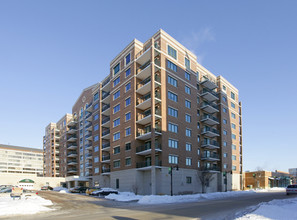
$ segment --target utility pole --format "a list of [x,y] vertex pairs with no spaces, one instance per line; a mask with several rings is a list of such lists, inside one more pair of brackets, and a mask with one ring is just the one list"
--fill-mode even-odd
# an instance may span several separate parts
[[171,181],[170,185],[171,189],[171,196],[173,196],[173,175],[172,174],[174,169],[176,169],[178,172],[179,167],[178,169],[178,165],[173,166],[169,167],[169,172]]

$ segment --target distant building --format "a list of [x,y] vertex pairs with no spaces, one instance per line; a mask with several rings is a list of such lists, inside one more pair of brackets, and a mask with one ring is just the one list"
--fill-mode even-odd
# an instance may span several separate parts
[[297,184],[297,168],[290,168],[289,171],[289,173],[292,177],[292,182],[293,184]]
[[275,187],[285,187],[290,184],[291,184],[291,176],[289,173],[276,170],[275,172],[267,171],[254,171],[244,172],[244,183],[245,189],[254,188],[263,188],[265,189]]
[[38,176],[42,176],[43,174],[43,151],[42,149],[38,149],[26,147],[7,145],[0,144],[0,173],[6,173],[29,174],[35,174]]

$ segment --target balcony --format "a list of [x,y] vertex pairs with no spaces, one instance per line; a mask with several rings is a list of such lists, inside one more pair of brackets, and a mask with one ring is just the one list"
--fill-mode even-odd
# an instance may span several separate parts
[[145,49],[141,51],[137,54],[136,55],[136,62],[140,64],[140,65],[144,65],[149,59],[150,61],[151,55],[151,48],[150,48],[146,50]]
[[86,130],[88,127],[92,125],[92,123],[91,122],[87,122],[85,125]]
[[110,175],[110,168],[102,168],[101,173],[102,171],[102,175]]
[[67,132],[67,134],[76,134],[77,130],[76,128],[70,128]]
[[[137,162],[136,164],[136,168],[139,170],[150,170],[152,166],[152,164],[150,160],[145,160],[147,161]],[[156,162],[155,166],[157,167],[161,167],[162,165],[162,161],[156,161]]]
[[216,172],[214,173],[220,172],[220,168],[217,166],[204,166],[203,168],[202,166],[202,171],[205,172]]
[[110,83],[110,77],[108,77],[102,84],[102,90],[106,85],[107,87]]
[[77,169],[73,168],[69,169],[68,168],[67,173],[77,173]]
[[89,153],[85,154],[85,156],[87,159],[92,158],[93,154],[92,156],[92,153]]
[[92,131],[92,123],[87,123],[86,127],[84,128],[88,131]]
[[91,142],[92,138],[92,134],[89,134],[85,136],[86,141],[87,140],[90,140]]
[[212,91],[209,89],[203,88],[203,90],[201,96],[202,97],[206,100],[210,102],[216,101],[219,100],[219,97],[217,93],[213,91]]
[[107,117],[103,119],[102,122],[102,126],[105,127],[109,127],[110,125],[110,119],[111,118]]
[[91,118],[92,114],[93,113],[89,113],[87,114],[85,119],[88,121],[92,121],[92,116]]
[[201,118],[201,122],[202,122],[210,126],[216,125],[219,124],[219,120],[215,117],[210,115],[203,115],[202,120]]
[[[150,155],[151,153],[151,144],[144,144],[146,145],[138,146],[136,149],[136,154],[139,155]],[[161,148],[161,144],[156,143],[155,146],[155,150],[156,152],[160,152],[162,151]]]
[[86,109],[85,110],[89,112],[92,112],[92,101],[91,103],[86,105]]
[[137,88],[136,92],[142,95],[146,94],[151,91],[151,77],[149,77],[145,79],[137,84]]
[[219,107],[218,109],[217,105],[209,103],[210,102],[203,102],[201,108],[203,110],[211,114],[218,112],[219,112]]
[[86,150],[92,150],[92,145],[85,145]]
[[110,130],[109,129],[104,131],[102,133],[102,139],[110,139]]
[[75,142],[77,139],[76,135],[71,135],[73,136],[69,136],[67,139],[68,142]]
[[77,157],[77,152],[76,151],[72,151],[68,153],[67,156],[68,157]]
[[102,102],[107,103],[111,102],[110,101],[110,92],[106,92],[102,91]]
[[216,81],[213,81],[209,79],[208,78],[203,76],[201,80],[200,84],[209,89],[212,90],[218,87],[215,82]]
[[70,122],[69,122],[67,126],[70,127],[76,126],[77,125],[77,121],[73,120]]
[[102,144],[102,151],[109,151],[110,147],[110,143],[104,143],[106,144]]
[[201,158],[201,160],[210,161],[219,161],[220,160],[219,155],[215,153],[207,154],[205,153]]
[[67,146],[67,149],[70,150],[77,149],[78,146],[75,144],[71,144]]
[[92,163],[86,163],[85,165],[86,169],[92,169]]
[[102,114],[107,115],[111,114],[110,113],[110,104],[105,104],[102,108]]
[[71,159],[73,160],[68,160],[67,163],[67,165],[71,166],[72,165],[77,165],[78,164],[77,160]]
[[213,128],[208,127],[204,127],[202,133],[202,135],[206,135],[205,136],[213,138],[214,137],[220,136],[218,130],[217,130]]
[[104,155],[103,154],[101,163],[109,163],[110,161],[110,155]]
[[[136,108],[143,110],[150,108],[152,106],[151,99],[151,94],[149,93],[137,99],[136,106]],[[159,92],[155,92],[155,104],[157,104],[161,102],[161,94]]]
[[219,143],[217,141],[206,139],[204,139],[201,146],[202,148],[211,149],[219,149],[220,147]]

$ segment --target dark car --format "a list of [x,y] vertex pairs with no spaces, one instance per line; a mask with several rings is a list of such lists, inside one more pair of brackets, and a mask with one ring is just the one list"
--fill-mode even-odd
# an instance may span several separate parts
[[287,195],[292,194],[297,194],[297,184],[293,184],[295,185],[288,185],[286,189],[286,193]]
[[49,186],[43,186],[42,185],[41,190],[53,190],[53,188]]
[[97,191],[92,192],[91,195],[96,196],[106,196],[110,194],[118,194],[118,191],[111,188],[103,188]]
[[88,188],[89,187],[79,186],[77,187],[71,188],[69,191],[72,193],[85,193]]

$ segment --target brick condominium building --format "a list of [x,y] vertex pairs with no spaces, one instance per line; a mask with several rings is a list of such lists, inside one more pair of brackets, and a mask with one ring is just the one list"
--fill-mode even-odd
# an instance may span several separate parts
[[78,98],[72,109],[72,114],[66,114],[58,123],[50,123],[46,128],[44,140],[45,176],[79,176],[86,179],[90,185],[97,185],[117,188],[122,191],[136,191],[141,194],[170,194],[170,179],[169,168],[172,167],[173,183],[173,194],[221,191],[242,189],[242,132],[241,103],[238,96],[238,90],[221,76],[215,76],[197,62],[197,57],[163,30],[160,30],[144,43],[134,40],[119,53],[110,63],[110,73],[104,80],[85,89]]

